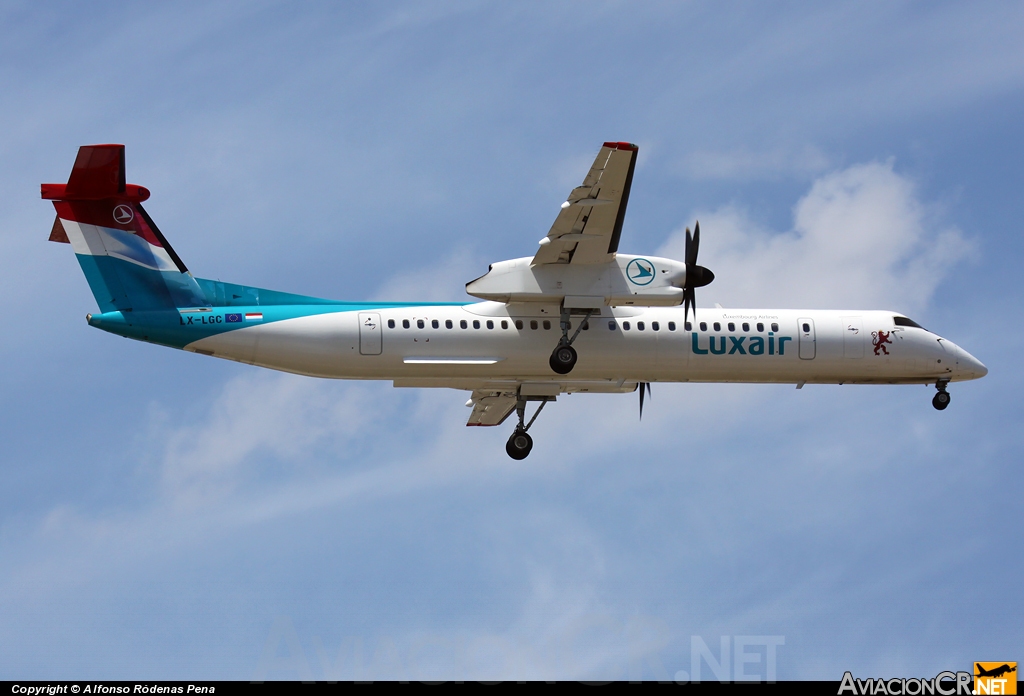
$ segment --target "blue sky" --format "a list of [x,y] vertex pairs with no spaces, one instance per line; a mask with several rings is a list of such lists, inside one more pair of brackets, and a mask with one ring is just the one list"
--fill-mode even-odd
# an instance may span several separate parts
[[[1014,3],[744,3],[342,4],[336,3],[56,4],[0,4],[0,288],[7,301],[0,376],[0,678],[671,678],[691,668],[691,647],[705,643],[718,659],[723,636],[735,655],[737,636],[779,636],[778,677],[929,676],[979,660],[1021,659],[1021,524],[1021,329],[1023,49],[1024,9]],[[547,409],[535,427],[536,449],[522,464],[503,454],[507,428],[465,429],[464,393],[396,390],[387,383],[324,383],[127,341],[86,327],[94,301],[68,247],[45,243],[54,212],[38,195],[39,182],[64,181],[81,143],[125,142],[129,180],[152,189],[147,208],[196,275],[339,299],[453,299],[493,261],[530,254],[604,140],[630,140],[642,148],[621,245],[624,252],[681,254],[681,230],[700,216],[703,260],[717,276],[698,296],[701,306],[890,308],[904,312],[971,351],[991,369],[987,379],[954,387],[951,408],[936,413],[927,388],[658,385],[641,424],[634,396],[570,396]],[[766,676],[767,651],[761,646],[747,673]]]

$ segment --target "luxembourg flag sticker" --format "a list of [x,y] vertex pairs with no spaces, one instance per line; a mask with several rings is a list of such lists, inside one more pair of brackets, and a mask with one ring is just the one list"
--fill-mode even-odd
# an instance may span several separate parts
[[263,320],[263,313],[245,313],[245,321],[250,322],[259,322]]

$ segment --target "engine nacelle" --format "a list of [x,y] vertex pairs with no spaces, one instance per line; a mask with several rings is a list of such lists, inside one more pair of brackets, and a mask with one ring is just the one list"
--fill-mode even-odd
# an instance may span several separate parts
[[617,254],[611,262],[600,264],[546,264],[531,266],[532,256],[494,263],[486,274],[466,284],[468,294],[483,299],[507,303],[512,302],[564,303],[567,308],[595,309],[604,306],[676,306],[682,303],[686,272],[684,263],[666,258]]

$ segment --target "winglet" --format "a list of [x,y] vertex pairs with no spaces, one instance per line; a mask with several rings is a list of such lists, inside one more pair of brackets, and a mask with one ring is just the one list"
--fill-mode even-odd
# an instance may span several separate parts
[[626,142],[606,142],[602,145],[611,149],[624,150],[628,150],[637,151],[639,147],[635,144]]

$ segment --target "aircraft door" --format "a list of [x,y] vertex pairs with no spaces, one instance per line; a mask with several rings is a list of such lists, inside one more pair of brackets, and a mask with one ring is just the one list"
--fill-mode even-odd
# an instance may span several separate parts
[[841,318],[841,324],[843,331],[843,343],[844,357],[856,359],[863,358],[864,354],[865,333],[863,329],[862,321],[862,317],[858,316],[845,316]]
[[358,312],[359,332],[359,339],[360,353],[363,355],[380,355],[382,352],[382,332],[380,314],[373,312]]
[[816,353],[816,346],[815,329],[813,319],[806,317],[798,319],[799,345],[799,358],[809,360],[814,358]]

